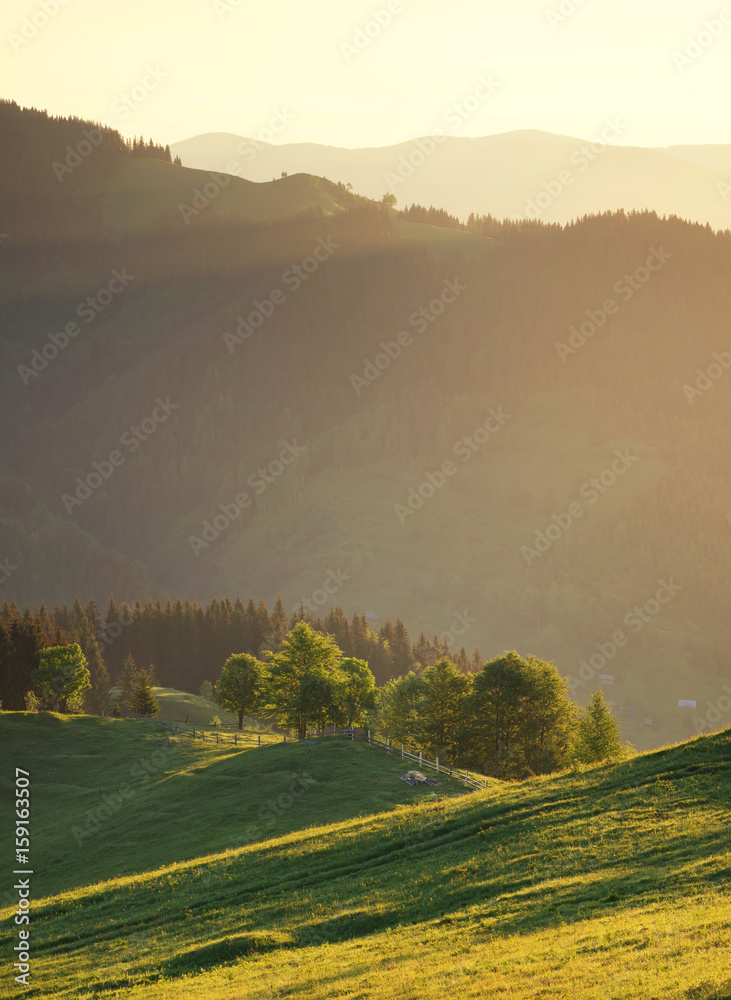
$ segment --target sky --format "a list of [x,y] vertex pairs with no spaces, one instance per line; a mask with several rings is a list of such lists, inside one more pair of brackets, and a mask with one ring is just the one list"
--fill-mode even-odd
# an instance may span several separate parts
[[731,143],[728,97],[731,74],[731,8],[700,0],[375,0],[369,4],[347,0],[72,0],[3,0],[0,10],[0,96],[59,115],[74,115],[103,122],[123,132],[169,144],[205,132],[227,132],[281,143],[311,142],[350,147],[389,145],[436,132],[449,119],[449,135],[482,136],[522,129],[537,129],[589,139],[598,137],[608,119],[623,122],[620,145],[664,146],[685,143]]

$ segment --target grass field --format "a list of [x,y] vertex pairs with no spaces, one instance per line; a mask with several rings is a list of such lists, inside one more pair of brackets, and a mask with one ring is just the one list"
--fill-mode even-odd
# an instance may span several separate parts
[[[239,1000],[354,998],[537,997],[615,1000],[655,998],[718,1000],[731,996],[731,855],[728,806],[731,789],[731,731],[643,755],[625,763],[507,785],[494,782],[485,791],[453,796],[442,786],[436,799],[397,780],[400,763],[375,749],[331,736],[312,749],[295,743],[230,756],[175,747],[147,793],[148,818],[138,817],[137,874],[114,878],[130,845],[113,830],[99,831],[68,871],[47,875],[52,851],[39,834],[55,809],[47,834],[58,839],[80,805],[52,792],[56,766],[41,736],[63,739],[71,755],[82,754],[84,739],[123,745],[155,744],[132,723],[3,714],[0,719],[3,758],[33,771],[34,886],[32,987],[18,996]],[[270,776],[306,772],[318,781],[285,804],[269,839],[222,851],[208,848],[216,826],[233,826],[230,790],[247,767],[246,799],[275,796]],[[195,799],[208,818],[208,836],[192,835],[183,818]],[[199,840],[199,856],[184,855],[191,839]],[[93,873],[86,868],[87,853],[99,854]],[[102,781],[102,761],[87,765]]]

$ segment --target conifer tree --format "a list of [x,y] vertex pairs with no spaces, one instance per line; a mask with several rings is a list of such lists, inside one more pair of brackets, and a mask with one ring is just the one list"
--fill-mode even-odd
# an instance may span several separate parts
[[147,673],[143,671],[138,674],[135,680],[132,698],[132,707],[140,714],[154,717],[159,714],[159,706],[153,694],[152,687]]
[[599,689],[591,697],[585,711],[581,714],[576,735],[571,747],[571,760],[581,764],[591,764],[606,760],[620,760],[628,755],[627,748],[621,743],[619,724],[610,707],[606,703],[602,693]]

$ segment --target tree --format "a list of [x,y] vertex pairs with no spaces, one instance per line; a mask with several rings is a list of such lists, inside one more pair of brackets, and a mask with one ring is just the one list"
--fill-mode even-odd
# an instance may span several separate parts
[[612,711],[605,701],[602,693],[599,689],[590,698],[586,710],[581,713],[575,738],[571,746],[571,760],[581,764],[591,764],[606,760],[621,760],[627,756],[628,750],[621,742],[619,725]]
[[415,746],[418,737],[419,725],[419,705],[423,692],[423,681],[411,670],[407,675],[388,682],[378,693],[378,730],[395,742]]
[[159,706],[154,696],[149,676],[146,671],[140,671],[135,679],[132,697],[132,706],[138,714],[154,717],[159,714]]
[[382,202],[386,207],[393,208],[397,203],[398,199],[392,192],[388,192],[383,195]]
[[422,697],[419,706],[419,737],[422,748],[437,756],[456,761],[460,755],[464,739],[464,714],[466,699],[470,690],[470,678],[459,672],[449,659],[443,658],[425,670],[421,676],[422,686]]
[[470,752],[485,772],[504,778],[515,772],[518,764],[520,723],[519,702],[525,688],[524,663],[516,651],[510,651],[486,664],[473,683],[473,692],[469,707],[471,721],[469,737],[470,743]]
[[90,691],[87,697],[88,706],[92,714],[103,715],[110,710],[110,678],[95,637],[91,635],[85,642],[84,650],[89,669],[91,685]]
[[118,685],[121,691],[121,701],[128,705],[132,705],[134,687],[137,676],[139,672],[132,654],[128,654],[125,658],[123,662]]
[[342,654],[332,637],[315,631],[305,622],[298,622],[283,641],[281,651],[268,654],[265,713],[279,719],[280,723],[297,731],[301,739],[305,737],[310,722],[322,725],[335,711],[334,685]]
[[578,722],[578,707],[569,699],[566,680],[561,677],[553,662],[549,663],[529,655],[524,662],[524,689],[521,701],[521,722],[519,738],[523,751],[523,765],[535,774],[549,773],[567,766],[569,746]]
[[213,686],[210,681],[206,680],[201,683],[199,691],[199,696],[207,700],[213,700],[214,694],[213,690]]
[[346,656],[341,662],[339,675],[336,680],[336,699],[343,712],[343,722],[346,717],[349,728],[355,723],[361,722],[365,713],[375,708],[375,695],[376,691],[375,678],[368,665],[364,660]]
[[90,676],[86,660],[79,645],[75,643],[70,645],[49,647],[40,651],[40,666],[32,675],[33,682],[42,690],[44,702],[54,707],[57,712],[62,704],[65,708],[91,686]]
[[224,664],[221,675],[216,684],[216,701],[222,708],[238,714],[239,729],[243,730],[243,719],[245,714],[253,714],[257,709],[261,693],[265,666],[251,654],[244,653],[231,655]]

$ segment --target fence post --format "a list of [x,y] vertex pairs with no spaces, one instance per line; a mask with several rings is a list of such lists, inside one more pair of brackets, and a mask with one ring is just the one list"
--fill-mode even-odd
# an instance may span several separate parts
[[401,752],[401,757],[403,761],[404,755],[404,746],[402,743]]
[[177,737],[178,729],[178,724],[176,721],[175,728],[175,734]]
[[234,744],[236,747],[237,743],[237,738],[238,734],[236,733],[234,733]]
[[435,761],[437,772],[439,769],[439,758],[437,757],[436,756]]
[[453,766],[450,762],[449,768],[449,772],[451,778],[453,774]]
[[368,739],[369,745],[371,742],[371,733],[369,728],[368,733]]
[[217,730],[216,732],[216,740],[217,746],[219,743],[219,735]]
[[195,738],[196,734],[195,727],[193,729],[193,738]]
[[387,738],[387,747],[391,748],[390,747],[391,743],[390,738]]

